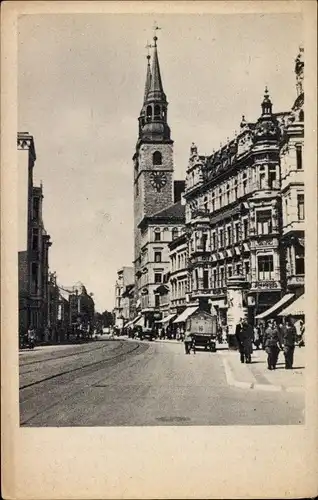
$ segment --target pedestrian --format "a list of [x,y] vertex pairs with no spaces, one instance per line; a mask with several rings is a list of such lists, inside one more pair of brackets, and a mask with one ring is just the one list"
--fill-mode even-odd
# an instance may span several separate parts
[[253,342],[257,350],[259,350],[261,343],[260,327],[257,325],[255,325],[253,331]]
[[190,354],[191,347],[192,343],[192,336],[191,332],[187,330],[185,333],[184,339],[185,353],[186,354]]
[[282,346],[278,328],[274,320],[269,320],[266,328],[264,334],[264,342],[265,350],[267,354],[267,361],[269,370],[275,370],[278,359],[280,349],[282,349]]
[[237,325],[235,334],[238,342],[239,347],[240,357],[241,363],[251,363],[251,355],[253,351],[252,345],[253,339],[253,331],[252,327],[248,323],[246,319],[241,318],[239,324]]
[[282,329],[282,339],[284,348],[285,364],[285,369],[292,369],[293,365],[294,357],[294,352],[297,335],[296,329],[292,322],[290,317],[286,319],[285,324]]

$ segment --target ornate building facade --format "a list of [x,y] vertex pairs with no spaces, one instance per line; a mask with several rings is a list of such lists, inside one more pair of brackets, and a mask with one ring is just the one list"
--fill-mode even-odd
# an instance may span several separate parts
[[[303,131],[303,99],[302,84],[303,64],[300,56],[296,62],[296,71],[298,96],[292,110],[285,113],[275,113],[267,88],[261,106],[261,114],[256,123],[247,122],[243,115],[239,134],[210,156],[199,155],[196,145],[192,144],[186,178],[186,223],[189,235],[188,247],[189,285],[190,300],[199,302],[205,307],[213,305],[221,321],[227,318],[227,282],[238,276],[245,290],[243,302],[250,320],[276,303],[293,284],[297,261],[298,285],[303,278],[301,262],[295,257],[301,255],[303,220],[303,184],[301,158]],[[295,217],[296,204],[298,212]]]

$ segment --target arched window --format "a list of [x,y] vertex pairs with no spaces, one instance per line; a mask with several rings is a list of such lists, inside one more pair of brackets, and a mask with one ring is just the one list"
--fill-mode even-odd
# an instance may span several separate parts
[[162,155],[159,151],[155,151],[153,154],[153,165],[162,165]]
[[154,109],[154,113],[155,117],[160,117],[161,111],[160,107],[159,105],[155,105]]
[[219,192],[219,206],[222,207],[222,190],[220,187]]
[[149,104],[149,106],[147,106],[147,111],[146,109],[147,117],[151,117],[152,115],[152,108]]

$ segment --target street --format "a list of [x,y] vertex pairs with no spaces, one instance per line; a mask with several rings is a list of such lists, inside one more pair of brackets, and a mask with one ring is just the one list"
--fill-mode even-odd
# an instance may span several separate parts
[[123,338],[111,340],[103,336],[98,341],[77,345],[68,345],[37,347],[32,351],[20,351],[20,423],[24,426],[111,426],[206,425],[279,425],[304,423],[304,392],[303,387],[304,349],[295,350],[295,370],[284,371],[282,353],[276,372],[267,372],[264,351],[254,351],[252,365],[241,365],[238,361],[238,353],[229,351],[224,347],[213,353],[198,350],[196,354],[185,355],[183,343],[173,341],[140,341]]

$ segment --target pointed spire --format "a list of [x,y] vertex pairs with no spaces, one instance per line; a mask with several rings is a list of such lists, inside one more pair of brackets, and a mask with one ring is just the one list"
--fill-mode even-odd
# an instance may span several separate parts
[[153,50],[152,64],[151,73],[151,81],[149,93],[148,95],[149,99],[152,99],[164,101],[166,100],[165,92],[164,94],[162,83],[158,56],[157,47],[157,40],[158,40],[157,36],[152,37],[154,41]]
[[144,99],[144,103],[146,102],[148,94],[150,89],[151,83],[151,74],[150,63],[150,59],[149,48],[150,46],[147,42],[146,48],[148,49],[147,60],[147,69],[145,86]]

